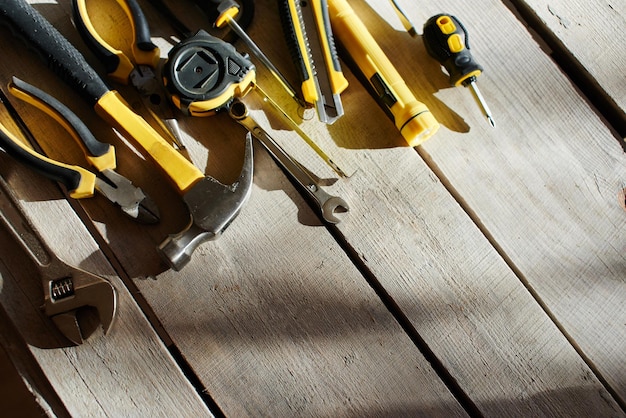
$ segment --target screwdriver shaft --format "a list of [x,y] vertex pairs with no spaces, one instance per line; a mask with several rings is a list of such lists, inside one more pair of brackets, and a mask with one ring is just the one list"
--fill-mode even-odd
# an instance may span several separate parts
[[470,89],[475,100],[481,109],[484,115],[491,126],[495,128],[495,122],[493,118],[490,110],[488,106],[476,84],[473,80],[466,86]]
[[253,54],[267,67],[275,78],[279,81],[282,86],[301,107],[306,108],[306,104],[299,98],[294,87],[289,82],[262,51],[256,44],[239,25],[236,20],[230,17],[226,17],[226,22],[230,27],[250,49]]
[[406,31],[413,37],[417,37],[417,32],[413,24],[400,6],[396,0],[390,0],[396,12]]

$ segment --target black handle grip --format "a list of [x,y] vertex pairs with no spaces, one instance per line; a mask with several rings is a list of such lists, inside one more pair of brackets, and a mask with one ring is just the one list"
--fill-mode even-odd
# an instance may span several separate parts
[[138,48],[144,51],[151,51],[158,47],[151,41],[151,35],[148,22],[141,8],[136,0],[126,0],[126,3],[131,13],[135,30],[135,43],[137,44]]
[[441,64],[445,67],[450,77],[450,83],[453,85],[466,84],[470,82],[484,70],[473,58],[470,49],[467,30],[457,18],[448,14],[440,14],[430,18],[425,24],[423,30],[423,40],[427,52]]
[[87,151],[91,156],[98,157],[106,154],[110,151],[111,145],[97,140],[89,129],[75,113],[58,100],[40,89],[15,77],[12,77],[10,88],[15,88],[38,102],[36,106],[46,112],[51,111],[56,113],[67,122],[70,127],[76,134],[83,144]]
[[305,30],[300,24],[299,17],[293,14],[290,5],[290,0],[279,0],[279,14],[283,30],[286,40],[288,48],[292,61],[296,67],[300,81],[303,82],[308,80],[312,76],[307,69],[305,53],[308,53],[306,45],[300,43],[298,35],[298,30],[302,31],[302,36],[306,36]]
[[69,191],[74,190],[78,188],[81,180],[81,173],[72,169],[50,163],[43,158],[39,158],[37,153],[30,153],[16,143],[17,139],[12,136],[4,127],[0,126],[0,147],[8,154],[20,162],[28,166],[39,173],[50,179],[64,184]]
[[0,22],[8,25],[16,36],[26,41],[27,45],[35,51],[47,64],[51,69],[93,106],[97,103],[100,98],[111,89],[108,86],[91,66],[87,62],[82,54],[53,26],[38,12],[24,0],[4,0],[0,9]]

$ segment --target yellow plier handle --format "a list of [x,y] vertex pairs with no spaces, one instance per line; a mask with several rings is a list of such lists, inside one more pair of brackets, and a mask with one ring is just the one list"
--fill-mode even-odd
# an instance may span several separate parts
[[149,26],[141,8],[135,0],[116,0],[126,14],[132,28],[133,36],[131,47],[133,55],[132,59],[126,56],[123,51],[112,46],[102,38],[96,29],[88,13],[86,0],[73,0],[72,4],[75,23],[79,32],[91,50],[105,66],[107,73],[114,81],[128,85],[130,76],[136,65],[156,68],[160,58],[160,50],[151,40]]
[[115,170],[117,165],[114,145],[98,141],[91,132],[79,118],[56,99],[48,94],[17,78],[14,76],[8,86],[9,92],[15,97],[34,106],[50,116],[64,128],[80,146],[90,164],[100,172],[108,169]]
[[[62,183],[66,188],[70,196],[77,199],[94,196],[96,179],[95,174],[81,167],[74,165],[70,165],[51,159],[35,151],[27,145],[12,133],[4,126],[0,123],[0,148],[17,160],[50,179]],[[0,100],[10,112],[16,112],[4,94],[1,90],[0,93]]]
[[179,153],[156,131],[140,116],[131,110],[128,105],[115,90],[111,90],[108,86],[74,46],[36,10],[24,0],[5,0],[5,6],[0,14],[0,20],[9,25],[18,38],[26,41],[67,84],[74,89],[106,120],[114,127],[146,152],[172,181],[182,195],[197,182],[204,178],[204,173]]

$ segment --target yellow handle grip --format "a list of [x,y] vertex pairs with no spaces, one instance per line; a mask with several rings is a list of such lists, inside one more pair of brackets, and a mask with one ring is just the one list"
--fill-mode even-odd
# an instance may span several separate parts
[[[87,11],[86,0],[77,0],[74,5],[74,17],[80,34],[91,49],[105,65],[108,75],[117,82],[128,85],[130,75],[136,66],[122,51],[109,44],[97,31]],[[125,13],[129,22],[133,36],[131,45],[133,57],[137,65],[144,65],[153,68],[157,68],[160,58],[160,51],[156,46],[152,45],[142,48],[141,44],[147,44],[149,40],[147,23],[136,2],[125,0],[115,0]],[[142,34],[144,39],[138,39],[138,33]]]
[[140,116],[131,110],[117,91],[109,91],[100,98],[95,107],[96,112],[105,120],[118,130],[127,138],[133,141],[144,150],[169,177],[182,194],[186,193],[195,183],[205,177],[202,172],[178,152],[156,131]]
[[[72,137],[79,145],[85,154],[86,159],[101,172],[108,169],[116,169],[116,161],[115,148],[107,143],[108,147],[107,151],[98,155],[92,155],[88,150],[88,145],[83,141],[90,140],[86,137],[81,138],[81,134],[77,131],[75,126],[71,124],[63,114],[59,112],[59,109],[46,102],[42,97],[38,97],[21,88],[15,81],[8,84],[8,88],[12,95],[25,102],[34,106],[50,116],[60,124]],[[95,137],[91,137],[93,141],[95,141]],[[20,85],[24,84],[22,81]]]
[[410,146],[420,145],[438,130],[439,125],[427,106],[416,99],[398,72],[346,0],[328,0],[329,13],[334,33],[365,77],[379,96],[379,100],[393,119],[394,123]]
[[65,164],[42,155],[27,146],[4,127],[0,124],[0,145],[7,153],[50,179],[63,183],[66,187],[71,198],[79,199],[94,196],[96,178],[95,174],[78,166]]

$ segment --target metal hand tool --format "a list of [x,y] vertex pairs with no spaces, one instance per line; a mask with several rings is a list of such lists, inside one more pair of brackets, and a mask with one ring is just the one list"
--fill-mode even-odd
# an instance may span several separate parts
[[248,114],[246,105],[239,100],[253,87],[255,66],[245,57],[237,53],[233,46],[200,30],[196,35],[176,45],[169,53],[169,58],[164,67],[164,74],[174,102],[187,112],[197,116],[203,116],[227,109],[232,118],[249,130],[268,150],[293,179],[299,183],[308,195],[312,197],[319,206],[323,217],[328,223],[336,223],[340,220],[333,214],[338,210],[348,211],[348,206],[342,199],[328,195],[299,163],[287,154]]
[[234,97],[242,98],[254,89],[287,120],[290,125],[333,170],[342,177],[347,177],[343,170],[306,135],[299,127],[256,83],[255,67],[248,57],[238,53],[232,45],[201,30],[172,48],[168,54],[168,59],[164,65],[163,74],[172,102],[186,114],[194,116],[208,116],[227,108]]
[[250,116],[246,104],[235,98],[229,108],[229,115],[257,138],[275,160],[298,184],[316,204],[323,219],[327,222],[333,224],[340,222],[340,220],[335,214],[339,212],[349,212],[349,206],[342,198],[328,194],[300,163],[292,157]]
[[328,13],[327,0],[311,0],[307,1],[291,0],[280,0],[280,15],[292,57],[300,76],[301,82],[301,89],[305,102],[314,104],[320,121],[331,124],[337,120],[344,113],[340,95],[348,86],[348,82],[342,72],[338,56],[336,51]]
[[[23,0],[4,0],[0,9],[0,23],[6,23],[19,38],[26,41],[68,85],[76,89],[89,104],[93,106],[98,114],[139,147],[161,168],[184,198],[190,212],[190,222],[182,233],[169,238],[160,246],[171,248],[175,243],[176,249],[171,251],[166,248],[161,252],[172,268],[179,270],[188,262],[191,254],[198,245],[209,238],[218,236],[233,220],[250,193],[252,181],[252,158],[246,158],[240,181],[230,186],[222,186],[219,198],[226,201],[221,205],[205,199],[215,196],[216,180],[202,172],[176,150],[140,116],[131,110],[118,92],[111,90],[84,58],[53,26],[30,5]],[[246,153],[252,152],[251,138],[246,143]]]
[[[62,125],[81,146],[88,160],[98,171],[99,177],[81,167],[74,165],[67,165],[48,158],[29,148],[0,124],[0,147],[15,158],[47,177],[65,185],[71,197],[78,199],[94,196],[94,190],[99,192],[110,201],[118,205],[124,213],[133,219],[143,223],[153,224],[159,221],[159,212],[156,204],[128,179],[114,171],[116,167],[115,149],[112,145],[103,143],[97,140],[82,121],[68,108],[56,99],[39,89],[13,76],[8,90],[15,96],[35,106],[49,115]],[[2,92],[0,90],[0,99],[26,135],[30,137],[30,132],[21,118]]]
[[400,75],[378,44],[346,0],[328,0],[329,14],[336,38],[347,52],[356,66],[355,73],[361,74],[363,80],[367,80],[366,86],[395,125],[410,146],[415,146],[419,145],[432,136],[440,128],[438,123],[426,105],[417,100]]
[[67,264],[60,260],[48,246],[34,228],[21,214],[16,206],[14,197],[10,195],[7,184],[1,179],[0,184],[0,220],[24,249],[35,264],[41,277],[44,294],[44,311],[52,320],[65,337],[75,344],[81,344],[95,331],[95,327],[87,321],[81,323],[81,311],[90,307],[96,310],[105,335],[110,330],[115,316],[117,304],[117,297],[114,287],[105,279]]
[[164,242],[159,245],[159,251],[175,270],[179,270],[188,263],[194,250],[203,242],[218,238],[238,215],[248,199],[251,192],[253,181],[253,158],[252,137],[248,132],[246,139],[243,167],[238,180],[230,185],[225,185],[210,176],[205,177],[186,193],[183,197],[191,213],[192,219],[182,232],[168,237]]
[[235,18],[239,13],[239,4],[233,0],[220,0],[217,6],[218,15],[215,21],[215,27],[220,28],[227,24],[233,31],[248,47],[253,54],[261,61],[274,77],[278,80],[281,85],[299,105],[306,108],[307,104],[298,95],[295,89],[287,79],[269,59],[236,21]]
[[491,126],[495,128],[495,123],[490,110],[475,82],[478,76],[482,73],[483,69],[474,59],[470,51],[467,31],[461,22],[454,16],[447,14],[439,14],[428,19],[423,28],[423,40],[427,52],[445,68],[450,78],[451,85],[456,86],[462,85],[469,88],[487,120]]
[[181,132],[173,110],[169,104],[158,74],[158,67],[160,60],[160,52],[158,47],[151,41],[148,23],[141,8],[135,0],[116,0],[126,14],[133,32],[133,38],[131,43],[132,57],[127,56],[124,52],[110,45],[97,31],[87,11],[86,0],[72,0],[74,22],[79,33],[89,48],[104,65],[109,77],[115,81],[125,85],[130,83],[135,87],[142,97],[142,102],[159,123],[165,132],[169,135],[179,148],[184,148]]

